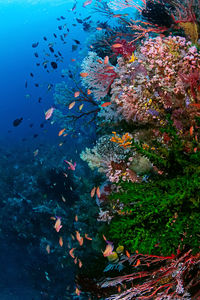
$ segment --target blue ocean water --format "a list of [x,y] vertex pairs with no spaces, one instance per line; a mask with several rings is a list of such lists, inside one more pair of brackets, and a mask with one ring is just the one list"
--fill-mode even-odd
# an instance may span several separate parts
[[[73,271],[70,266],[65,267],[63,273],[52,266],[53,262],[48,261],[47,252],[42,250],[41,244],[48,234],[47,229],[54,226],[48,222],[53,211],[47,214],[40,211],[37,216],[33,208],[37,206],[38,196],[33,183],[38,175],[49,168],[54,168],[64,154],[69,160],[77,147],[76,141],[69,138],[68,145],[65,149],[57,148],[51,148],[60,141],[58,135],[59,126],[45,122],[44,114],[54,103],[53,97],[55,84],[61,81],[61,70],[68,67],[72,58],[79,60],[79,55],[76,51],[72,53],[72,39],[79,39],[81,44],[87,35],[76,21],[76,17],[84,18],[90,14],[82,8],[73,13],[72,8],[76,2],[67,0],[32,1],[23,0],[0,1],[1,24],[0,29],[1,42],[0,53],[0,62],[1,66],[0,79],[1,100],[0,105],[0,126],[1,130],[0,141],[1,156],[0,160],[1,176],[1,211],[0,258],[1,265],[0,272],[0,300],[59,299],[64,299],[62,286],[67,287],[70,292],[74,290],[73,279]],[[52,53],[48,50],[50,42],[55,50],[62,52],[62,61],[58,61],[58,66],[56,70],[48,66],[49,74],[42,66],[46,56],[46,60],[55,60],[47,56]],[[67,30],[66,44],[60,39],[61,31],[58,27],[62,24]],[[39,149],[38,160],[34,160],[33,152]],[[13,121],[24,118],[17,126],[13,126]],[[33,48],[31,44],[39,42],[38,47]],[[63,20],[57,20],[60,16],[64,16]],[[47,195],[44,191],[43,195],[46,200]],[[56,256],[52,259],[61,259]],[[34,56],[35,51],[39,57]],[[67,297],[72,300],[72,295]],[[77,7],[82,3],[76,3]],[[46,233],[46,236],[38,236]],[[53,292],[57,289],[57,295]],[[41,66],[36,66],[37,62]],[[34,77],[30,76],[31,72]]]

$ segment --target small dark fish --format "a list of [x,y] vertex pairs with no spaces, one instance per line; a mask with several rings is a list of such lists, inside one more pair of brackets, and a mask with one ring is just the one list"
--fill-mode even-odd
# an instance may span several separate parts
[[88,20],[92,17],[91,16],[87,16],[89,17],[84,18],[84,21]]
[[58,55],[61,56],[63,55],[59,52],[61,51],[58,51]]
[[32,123],[28,126],[31,128],[32,128],[34,124]]
[[53,53],[54,53],[54,49],[51,47],[49,47],[49,50]]
[[90,32],[91,28],[91,25],[89,24],[84,24],[83,29],[84,31],[89,32]]
[[71,71],[70,70],[68,71],[69,77],[70,78],[72,79],[73,77],[73,75]]
[[80,44],[80,41],[75,39],[74,40],[76,44]]
[[84,22],[80,19],[76,18],[76,19],[78,23],[82,23]]
[[53,61],[52,63],[51,61],[51,65],[53,69],[57,69],[57,63]]
[[49,83],[51,84],[48,84],[47,88],[49,92],[53,86],[53,84]]
[[67,28],[68,33],[69,31],[69,29]]
[[76,27],[78,25],[76,24],[72,24],[72,26]]
[[54,54],[54,57],[58,58],[58,55]]
[[57,37],[57,36],[54,32],[53,34],[56,39]]
[[64,78],[66,76],[62,74],[61,77]]
[[13,121],[13,126],[16,127],[19,125],[20,125],[21,121],[22,123],[23,118],[21,117],[22,118],[18,118]]
[[39,56],[37,52],[34,53],[35,57],[37,57],[38,59]]
[[40,66],[40,63],[36,63],[36,66]]
[[68,34],[66,32],[64,35],[63,33],[64,38],[66,38]]
[[47,67],[46,63],[44,66],[45,70]]
[[31,75],[29,76],[34,77],[34,74],[32,73],[29,74]]
[[66,18],[62,16],[60,18],[63,20],[67,19]]
[[40,127],[43,128],[44,126],[43,122],[42,124],[41,122]]
[[37,138],[38,136],[38,134],[34,134],[33,137],[33,138]]
[[58,29],[61,30],[62,30],[62,26],[58,26]]
[[59,21],[60,21],[60,18],[55,18]]
[[72,8],[72,10],[73,12],[76,8],[77,2],[75,2]]
[[35,83],[35,87],[39,87],[39,84],[37,83]]
[[25,88],[27,88],[28,84],[26,80],[25,83]]
[[47,41],[47,39],[44,35],[43,39],[46,41]]
[[60,39],[64,42],[63,36],[61,35],[60,34]]
[[32,46],[34,48],[36,48],[38,46],[39,42],[35,42],[37,43],[33,43]]
[[76,51],[78,47],[78,45],[72,45],[72,51]]
[[38,103],[41,103],[42,98],[40,96],[38,99]]

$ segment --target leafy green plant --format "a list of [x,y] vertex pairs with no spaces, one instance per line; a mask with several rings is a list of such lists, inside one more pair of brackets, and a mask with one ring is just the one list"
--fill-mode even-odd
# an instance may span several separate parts
[[199,239],[200,233],[199,229],[200,217],[200,211],[199,207],[200,201],[200,171],[198,168],[193,175],[188,174],[171,178],[161,178],[151,182],[143,183],[121,183],[121,192],[110,195],[110,200],[114,203],[118,200],[125,205],[122,211],[126,214],[117,216],[112,219],[108,229],[109,238],[126,246],[129,250],[133,252],[137,250],[141,253],[150,254],[152,253],[166,255],[176,252],[179,246],[181,250],[185,247],[192,248],[196,253],[199,249]]

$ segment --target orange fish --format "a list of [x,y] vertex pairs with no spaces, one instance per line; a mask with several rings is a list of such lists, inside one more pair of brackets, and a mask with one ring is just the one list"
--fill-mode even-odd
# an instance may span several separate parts
[[97,62],[101,64],[103,64],[103,61],[99,59],[97,59]]
[[129,252],[126,250],[126,256],[129,258],[131,256]]
[[72,239],[75,240],[75,237],[71,234]]
[[194,132],[194,126],[191,126],[190,129],[190,136],[192,136]]
[[88,234],[85,234],[85,238],[89,240],[91,240],[93,239],[89,237]]
[[101,195],[100,191],[100,188],[98,187],[97,186],[96,193],[98,197],[99,199]]
[[46,120],[50,119],[52,115],[54,110],[56,109],[52,107],[48,109],[45,113],[45,120]]
[[62,227],[61,222],[61,218],[58,217],[54,226],[54,228],[55,228],[58,233]]
[[69,105],[69,109],[72,109],[74,107],[75,103],[75,101],[71,102]]
[[93,92],[89,89],[87,91],[88,96],[89,95]]
[[77,264],[77,256],[74,260],[74,263]]
[[107,55],[104,59],[104,64],[108,64],[109,60],[109,57]]
[[94,197],[96,189],[96,187],[94,187],[91,191],[91,197]]
[[78,216],[76,214],[75,219],[76,223],[78,220]]
[[62,201],[65,202],[66,202],[66,200],[63,195],[61,195]]
[[116,43],[117,44],[113,44],[112,47],[114,48],[118,48],[122,47],[122,44]]
[[82,267],[82,263],[80,259],[79,260],[79,264],[78,265],[80,269]]
[[76,292],[77,296],[79,296],[81,292],[76,286],[75,294]]
[[56,220],[56,218],[54,217],[50,217],[51,220]]
[[80,76],[83,78],[87,77],[89,75],[90,74],[86,72],[82,72],[81,74],[80,72]]
[[58,136],[61,136],[64,132],[66,129],[64,127],[63,129],[59,131]]
[[100,30],[99,31],[103,29],[101,27],[97,27],[96,30]]
[[77,230],[76,233],[76,238],[78,241],[81,247],[83,244],[83,237],[81,237],[79,232]]
[[104,236],[106,235],[102,235],[104,240],[107,241],[106,237]]
[[106,102],[102,104],[101,107],[106,107],[112,104],[111,102]]
[[106,248],[103,253],[103,256],[106,257],[110,255],[113,251],[114,247],[112,246],[114,245],[108,244],[107,243]]
[[92,0],[87,0],[83,3],[83,7],[87,7],[86,6],[91,4],[92,2]]
[[136,267],[139,266],[141,263],[139,259],[138,259],[136,263],[137,264],[132,266]]
[[198,152],[197,151],[197,147],[194,148],[194,153]]
[[118,286],[118,290],[117,288],[119,294],[121,291],[121,286]]
[[108,66],[107,65],[106,70],[113,70],[114,67],[112,66]]
[[76,61],[76,59],[71,59],[72,62]]
[[50,253],[50,245],[49,244],[46,246],[46,250],[49,255]]
[[111,16],[114,18],[118,18],[123,16],[125,15],[119,14],[115,14]]
[[67,133],[66,133],[62,136],[65,137],[69,134]]
[[73,253],[76,248],[72,248],[69,252],[70,256],[74,259],[75,258],[74,253]]
[[61,236],[59,239],[59,244],[62,248],[63,244],[63,240]]
[[74,96],[75,98],[79,97],[80,93],[80,91],[78,91],[74,93]]

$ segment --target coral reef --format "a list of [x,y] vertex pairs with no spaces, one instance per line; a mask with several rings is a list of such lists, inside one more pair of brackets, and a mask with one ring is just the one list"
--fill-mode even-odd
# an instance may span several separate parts
[[82,67],[82,72],[83,72],[89,75],[84,77],[82,81],[84,86],[90,89],[91,89],[94,94],[94,98],[98,100],[105,97],[108,94],[110,87],[117,75],[114,68],[109,62],[108,60],[106,63],[106,57],[103,62],[102,59],[94,52],[89,52],[87,57],[83,60],[81,67]]
[[159,37],[154,39],[150,38],[145,41],[141,47],[137,51],[135,55],[137,57],[136,61],[132,63],[128,63],[122,58],[118,58],[118,71],[119,77],[113,82],[111,91],[112,95],[112,101],[118,105],[118,110],[119,114],[123,114],[124,118],[129,121],[147,123],[151,122],[163,125],[167,113],[171,113],[176,127],[180,130],[184,130],[186,120],[194,118],[192,106],[190,104],[195,103],[199,98],[199,92],[196,84],[185,85],[184,81],[194,82],[199,80],[198,71],[200,63],[200,57],[196,47],[191,45],[191,42],[187,42],[185,38],[168,36],[170,37],[163,39]]

